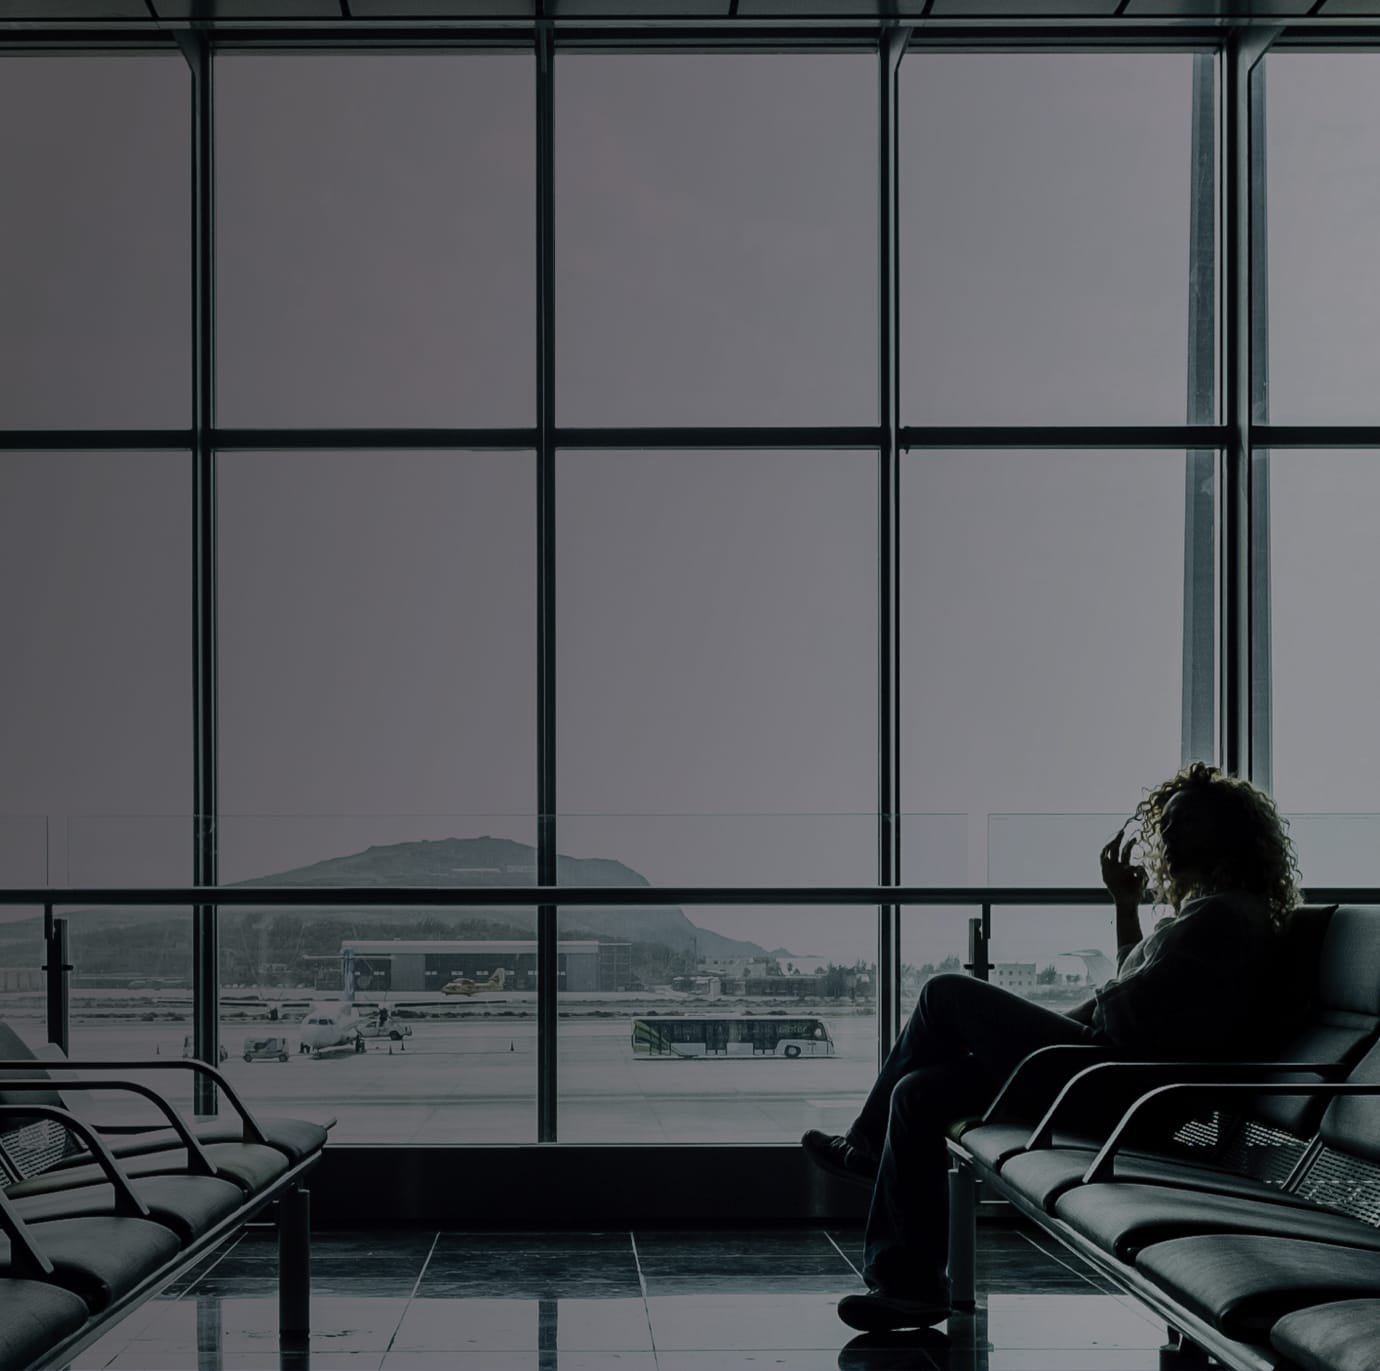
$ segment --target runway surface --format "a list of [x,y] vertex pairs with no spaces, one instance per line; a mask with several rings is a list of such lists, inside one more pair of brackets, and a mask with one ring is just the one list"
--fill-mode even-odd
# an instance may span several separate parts
[[[400,1043],[371,1039],[364,1054],[345,1051],[316,1058],[297,1054],[297,1025],[225,1017],[220,1035],[229,1054],[220,1068],[250,1106],[264,1113],[337,1120],[332,1140],[349,1143],[510,1143],[535,1141],[536,1023],[525,1007],[495,1002],[486,1011],[515,1017],[484,1017],[485,1009],[471,1001],[468,1016],[457,1021],[412,1020],[412,1035]],[[607,1003],[594,1007],[600,1017],[563,1017],[559,1030],[559,1138],[579,1142],[794,1142],[806,1127],[843,1128],[854,1116],[876,1071],[875,1017],[813,1010],[827,1023],[837,1048],[835,1057],[671,1059],[634,1056],[630,1022],[648,1007]],[[104,1000],[72,1006],[71,1057],[178,1061],[191,1026],[185,1019],[135,1023],[107,1013]],[[290,1059],[244,1062],[241,1053],[245,1037],[286,1036]],[[132,1074],[189,1105],[192,1091],[180,1070]],[[6,1018],[33,1045],[44,1039],[42,1019],[14,1005]],[[106,1095],[91,1110],[105,1117],[115,1109]],[[736,1007],[696,1008],[695,1013],[735,1012]]]

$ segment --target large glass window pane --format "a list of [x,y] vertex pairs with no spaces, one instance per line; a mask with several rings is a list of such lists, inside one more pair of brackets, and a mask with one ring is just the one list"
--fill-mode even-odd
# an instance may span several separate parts
[[1185,419],[1191,252],[1193,54],[1182,53],[1054,53],[976,54],[910,52],[900,66],[900,272],[902,413],[912,424],[1181,423]]
[[[191,795],[190,463],[186,453],[10,453],[0,454],[0,624],[9,664],[0,681],[0,814],[46,816],[47,872],[54,884],[132,878],[157,883],[181,880],[190,874],[190,823]],[[30,873],[37,835],[26,826],[15,838]]]
[[[223,883],[432,885],[531,882],[534,876],[535,690],[533,462],[530,453],[352,453],[223,454],[219,464],[221,809],[219,848]],[[400,1013],[413,995],[427,1004],[404,1051],[441,1053],[455,1070],[483,1016],[455,1020],[443,986],[470,967],[451,944],[477,939],[532,939],[531,912],[400,909],[222,912],[222,973],[228,1008],[223,1027],[228,1047],[242,1055],[246,1036],[275,1036],[266,1017],[277,1002],[295,1055],[303,1013],[318,1000],[331,1005],[344,996],[347,942],[370,944],[354,961],[363,979],[348,983],[362,1002],[378,998]],[[349,1109],[349,1135],[402,1142],[445,1122],[424,1098],[434,1085],[390,1062],[389,1086],[371,1085]],[[515,1048],[507,1058],[524,1123],[508,1140],[531,1140],[532,1058]],[[250,1096],[282,1079],[254,1060]],[[305,1079],[338,1089],[344,1076],[324,1070]],[[375,1047],[403,1056],[404,1043],[385,1037]],[[445,1032],[422,1032],[440,1014]]]
[[1380,351],[1380,280],[1374,270],[1380,206],[1380,53],[1292,53],[1269,56],[1263,69],[1266,83],[1268,346],[1268,418],[1276,423],[1374,423],[1380,415],[1376,399],[1375,360]]
[[[565,452],[559,458],[558,736],[562,883],[871,883],[875,878],[876,458],[870,453],[698,452]],[[809,1008],[817,1017],[873,1020],[874,912],[835,907],[562,910],[562,940],[626,944],[627,969],[563,1002],[561,1136],[565,1139],[738,1140],[797,1136],[812,1101],[843,1087],[854,1092],[875,1063],[874,1043],[785,1078],[758,1062],[784,1093],[769,1109],[739,1074],[714,1078],[710,1104],[691,1105],[679,1065],[634,1052],[634,1021],[679,1015],[745,1018]],[[750,1033],[732,1051],[770,1056]]]
[[532,58],[513,54],[417,55],[238,55],[217,60],[217,226],[218,420],[227,425],[339,425],[474,426],[531,424],[534,412],[534,107]]
[[[907,809],[967,813],[969,877],[974,883],[1096,885],[1099,849],[1145,793],[1182,764],[1184,703],[1185,509],[1186,458],[1183,453],[1149,451],[1007,452],[914,451],[904,461],[902,491],[902,792]],[[1034,908],[993,912],[993,961],[1036,964],[1035,974],[1085,946],[1110,921],[1109,910]],[[1191,662],[1192,671],[1216,680],[1212,655]],[[1205,602],[1188,597],[1199,613],[1214,614],[1210,591]]]
[[[567,452],[558,459],[558,724],[561,812],[576,815],[859,815],[876,809],[876,457],[867,452]],[[659,839],[673,855],[679,840],[673,832]],[[700,860],[713,868],[712,848]]]
[[1374,884],[1376,840],[1380,837],[1380,744],[1375,725],[1376,700],[1380,697],[1380,624],[1374,595],[1373,516],[1380,498],[1380,452],[1335,451],[1273,451],[1269,457],[1271,549],[1270,568],[1274,795],[1289,815],[1305,881],[1311,884]]
[[[435,837],[427,816],[525,815],[529,837],[535,797],[535,668],[532,458],[526,453],[281,453],[223,454],[219,463],[220,768],[223,880],[260,876],[376,844]],[[327,815],[385,816],[372,834],[354,817],[328,834],[314,818]],[[278,829],[249,821],[267,815],[287,816]],[[386,816],[420,816],[410,827]],[[446,836],[478,839],[483,829]]]
[[0,226],[0,426],[82,428],[186,425],[190,415],[190,80],[186,62],[173,50],[166,55],[0,56],[0,183],[5,187]]
[[556,77],[556,280],[557,410],[561,424],[867,424],[877,417],[877,60],[864,54],[561,55]]

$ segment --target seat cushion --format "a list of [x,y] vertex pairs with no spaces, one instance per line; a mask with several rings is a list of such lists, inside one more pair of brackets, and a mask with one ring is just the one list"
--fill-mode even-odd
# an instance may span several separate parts
[[[263,1145],[225,1142],[208,1144],[204,1149],[220,1174],[249,1194],[257,1193],[289,1169],[289,1161],[281,1151]],[[89,1164],[45,1172],[12,1185],[6,1192],[12,1197],[50,1193],[75,1186],[103,1183],[105,1176],[97,1164]],[[169,1149],[123,1159],[120,1166],[131,1177],[186,1173],[184,1149]]]
[[[129,1291],[175,1257],[181,1248],[175,1235],[162,1225],[141,1218],[86,1217],[31,1224],[29,1231],[36,1245],[54,1266],[53,1282],[75,1293],[96,1313]],[[0,1237],[0,1276],[13,1276],[10,1240]]]
[[[321,1149],[327,1140],[327,1129],[320,1124],[289,1118],[263,1118],[258,1121],[268,1144],[286,1155],[291,1163],[295,1164]],[[159,1128],[133,1134],[108,1136],[102,1139],[116,1157],[125,1158],[183,1146],[171,1128]],[[200,1121],[193,1126],[194,1135],[203,1143],[238,1142],[243,1139],[243,1125],[237,1114]],[[64,1161],[61,1165],[68,1167],[84,1164],[81,1154]]]
[[1215,1235],[1177,1238],[1147,1246],[1136,1256],[1135,1268],[1190,1311],[1219,1328],[1227,1336],[1245,1341],[1264,1342],[1276,1321],[1295,1310],[1350,1297],[1380,1297],[1380,1253],[1298,1239],[1250,1235]]
[[[133,1179],[131,1186],[150,1211],[149,1217],[173,1231],[183,1245],[193,1241],[244,1204],[244,1191],[229,1180],[198,1176],[166,1175]],[[21,1218],[30,1223],[62,1218],[113,1215],[115,1207],[114,1190],[109,1183],[74,1187],[16,1198],[12,1201]]]
[[89,1316],[87,1306],[77,1295],[63,1288],[42,1282],[0,1277],[0,1367],[23,1367],[35,1360],[46,1350],[81,1327]]
[[1335,1302],[1296,1311],[1275,1323],[1270,1335],[1271,1345],[1292,1363],[1307,1371],[1373,1371],[1380,1363],[1380,1299]]
[[[1284,1195],[1278,1188],[1255,1178],[1212,1167],[1148,1153],[1125,1153],[1117,1156],[1114,1167],[1115,1179],[1147,1184],[1164,1184],[1182,1188],[1268,1200],[1310,1208],[1307,1202]],[[1045,1149],[1013,1156],[1001,1167],[1001,1179],[1046,1212],[1053,1212],[1058,1198],[1078,1184],[1096,1154],[1091,1148]]]
[[964,1131],[959,1141],[961,1147],[965,1149],[979,1162],[991,1169],[998,1169],[1004,1159],[1024,1147],[1034,1127],[1031,1123],[1021,1124],[980,1124]]
[[1167,1186],[1126,1183],[1098,1183],[1074,1187],[1056,1201],[1054,1213],[1076,1231],[1121,1260],[1131,1260],[1139,1249],[1170,1238],[1200,1234],[1257,1233],[1297,1237],[1380,1251],[1380,1231],[1344,1214],[1237,1196],[1219,1195]]

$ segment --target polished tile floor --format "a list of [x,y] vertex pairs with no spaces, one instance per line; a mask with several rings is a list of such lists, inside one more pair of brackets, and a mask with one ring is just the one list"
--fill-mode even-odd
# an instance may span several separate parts
[[[815,1229],[563,1233],[333,1232],[316,1234],[313,1255],[313,1335],[309,1357],[292,1365],[317,1371],[735,1371],[911,1368],[927,1371],[1155,1371],[1163,1328],[1034,1230],[985,1222],[980,1230],[979,1308],[924,1333],[857,1336],[836,1319],[838,1298],[860,1288],[861,1232]],[[252,1231],[157,1300],[146,1305],[72,1364],[75,1371],[247,1371],[277,1367],[276,1245],[269,1233]]]

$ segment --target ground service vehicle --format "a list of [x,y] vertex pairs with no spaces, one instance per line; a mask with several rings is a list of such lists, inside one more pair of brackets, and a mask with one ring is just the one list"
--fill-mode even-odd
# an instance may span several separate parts
[[827,1026],[820,1018],[799,1016],[675,1016],[633,1019],[631,1044],[636,1055],[676,1057],[775,1057],[834,1056],[836,1050]]
[[280,1036],[246,1037],[243,1046],[243,1058],[246,1063],[256,1060],[275,1060],[285,1063],[289,1057],[287,1038]]
[[411,1036],[413,1031],[411,1025],[398,1021],[394,1016],[383,1019],[376,1017],[360,1020],[358,1027],[361,1038],[386,1038],[396,1042]]

